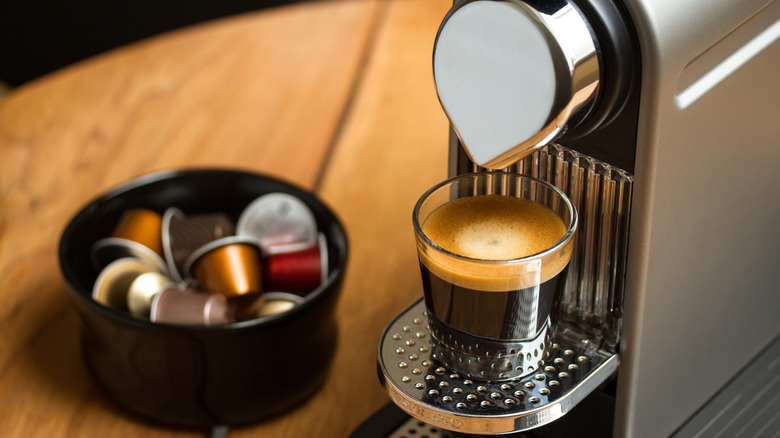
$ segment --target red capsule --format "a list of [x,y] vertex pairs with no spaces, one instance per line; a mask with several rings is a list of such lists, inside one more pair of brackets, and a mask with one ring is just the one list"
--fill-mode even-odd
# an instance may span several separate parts
[[304,296],[313,291],[326,281],[328,270],[328,257],[327,244],[324,235],[320,234],[318,238],[318,244],[303,250],[287,253],[275,254],[268,257],[265,264],[265,282],[268,290],[289,292]]

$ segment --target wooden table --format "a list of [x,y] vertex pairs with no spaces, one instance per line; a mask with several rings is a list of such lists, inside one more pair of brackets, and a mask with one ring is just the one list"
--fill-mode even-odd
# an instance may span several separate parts
[[95,387],[80,358],[77,340],[78,320],[59,269],[56,252],[59,236],[70,217],[94,196],[138,175],[162,169],[211,166],[247,169],[278,177],[315,192],[336,211],[345,224],[351,243],[350,263],[338,309],[341,341],[327,383],[302,406],[274,420],[230,430],[230,436],[301,437],[345,437],[389,400],[375,375],[377,338],[388,321],[421,294],[411,221],[412,205],[423,191],[446,176],[447,122],[436,98],[431,71],[432,46],[438,26],[451,0],[339,0],[291,5],[224,19],[173,32],[112,51],[16,89],[0,103],[0,432],[4,437],[121,436],[206,436],[210,431],[170,429],[138,419],[113,403]]

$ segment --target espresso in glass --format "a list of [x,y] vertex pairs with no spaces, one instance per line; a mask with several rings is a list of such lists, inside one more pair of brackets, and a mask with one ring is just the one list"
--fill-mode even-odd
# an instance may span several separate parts
[[437,359],[452,370],[473,378],[496,380],[526,375],[537,369],[548,351],[553,302],[564,281],[576,225],[576,212],[562,192],[550,184],[530,177],[504,173],[478,173],[460,176],[435,186],[422,197],[415,208],[414,222],[427,311]]

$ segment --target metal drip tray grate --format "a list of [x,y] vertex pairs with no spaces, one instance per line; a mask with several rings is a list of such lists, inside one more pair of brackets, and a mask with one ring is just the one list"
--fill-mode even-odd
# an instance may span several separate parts
[[421,298],[400,314],[387,326],[380,339],[378,361],[382,382],[393,402],[413,417],[442,428],[464,433],[497,434],[532,429],[560,418],[609,377],[619,364],[619,356],[601,351],[586,351],[559,341],[553,336],[553,353],[536,372],[524,377],[500,382],[491,382],[463,378],[444,367],[434,358],[424,302]]

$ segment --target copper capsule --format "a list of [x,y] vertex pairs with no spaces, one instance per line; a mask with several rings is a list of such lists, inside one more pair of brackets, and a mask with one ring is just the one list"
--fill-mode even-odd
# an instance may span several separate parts
[[253,239],[232,236],[213,241],[196,250],[188,260],[185,268],[202,286],[207,291],[223,295],[230,303],[236,317],[240,319],[254,311],[260,303],[262,294],[261,261],[261,250]]
[[135,208],[125,211],[121,216],[110,237],[121,238],[137,242],[145,246],[161,256],[163,255],[162,244],[162,216],[154,211],[143,208]]

